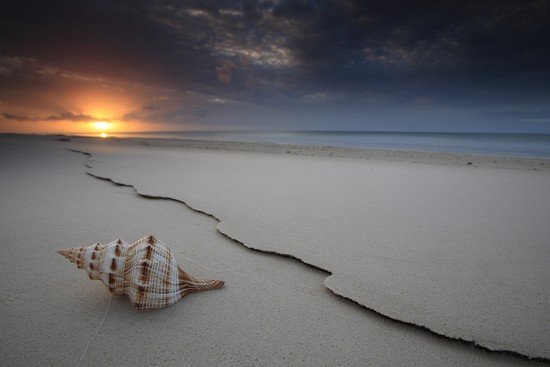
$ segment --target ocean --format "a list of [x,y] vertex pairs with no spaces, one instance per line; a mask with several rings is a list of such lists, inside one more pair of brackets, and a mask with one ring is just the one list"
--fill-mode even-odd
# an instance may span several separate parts
[[457,153],[525,157],[550,158],[550,134],[466,133],[398,132],[329,131],[177,131],[175,132],[158,132],[114,133],[108,135],[120,138],[138,138],[184,139],[222,141],[275,143],[282,144],[330,146],[337,147],[372,148],[413,151]]

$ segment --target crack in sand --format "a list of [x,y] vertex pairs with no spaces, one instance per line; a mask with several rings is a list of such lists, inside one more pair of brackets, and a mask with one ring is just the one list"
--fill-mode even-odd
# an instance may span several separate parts
[[[218,228],[221,220],[212,214],[193,207],[186,202],[182,200],[170,197],[146,194],[139,192],[134,185],[118,182],[108,177],[103,177],[87,171],[85,173],[90,176],[97,179],[109,182],[117,186],[130,188],[139,196],[146,199],[174,201],[181,204],[196,212],[203,214],[216,220],[219,224],[215,227],[219,233],[233,242],[241,245],[245,248],[257,252],[287,258],[294,260],[316,270],[332,275],[331,271],[306,262],[290,254],[279,253],[274,251],[259,249],[244,243],[230,236]],[[350,302],[366,310],[370,311],[387,320],[410,326],[430,333],[431,335],[473,346],[489,353],[500,353],[535,361],[550,362],[550,359],[539,357],[533,357],[511,350],[495,350],[485,346],[477,344],[475,340],[469,340],[451,337],[447,335],[439,333],[425,326],[405,321],[391,317],[377,310],[368,307],[355,300],[338,293],[325,284],[324,287],[337,297]],[[91,153],[83,151],[71,149],[65,149],[72,152],[82,154],[87,157],[85,164],[86,168],[93,169],[88,160],[93,157]]]

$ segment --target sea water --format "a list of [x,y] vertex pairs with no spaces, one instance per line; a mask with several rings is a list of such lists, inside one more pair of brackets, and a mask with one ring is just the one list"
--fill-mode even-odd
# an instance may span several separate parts
[[250,142],[341,147],[368,148],[414,151],[457,153],[527,157],[550,158],[550,134],[475,133],[391,132],[339,131],[184,131],[175,132],[148,132],[111,134],[111,136],[122,138],[138,137],[143,138],[207,140],[214,141]]

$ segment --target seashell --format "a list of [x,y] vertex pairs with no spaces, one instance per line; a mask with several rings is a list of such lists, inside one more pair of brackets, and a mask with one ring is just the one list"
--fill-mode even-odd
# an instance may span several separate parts
[[219,280],[203,280],[190,276],[178,266],[176,260],[167,246],[153,236],[149,235],[129,244],[119,239],[106,245],[98,244],[58,250],[58,253],[77,265],[78,268],[86,270],[90,279],[101,280],[113,294],[126,294],[137,309],[149,309],[166,307],[175,303],[190,292],[214,289],[223,287],[224,282]]

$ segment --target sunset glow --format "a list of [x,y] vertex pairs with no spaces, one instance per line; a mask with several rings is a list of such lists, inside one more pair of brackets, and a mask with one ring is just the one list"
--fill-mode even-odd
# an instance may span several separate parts
[[198,6],[193,2],[145,2],[139,6],[129,3],[88,1],[70,2],[53,0],[34,4],[39,11],[28,12],[29,6],[19,2],[0,13],[3,40],[0,58],[0,132],[88,134],[154,131],[217,130],[440,131],[550,133],[550,113],[547,106],[550,95],[550,47],[545,47],[548,36],[546,2],[502,0],[485,4],[450,2],[435,6],[429,1],[422,7],[410,1],[390,11],[383,1],[374,3],[357,1],[316,2],[262,1],[216,3],[211,6]]
[[98,130],[104,133],[106,131],[111,129],[112,125],[110,122],[100,121],[94,123],[94,127]]

